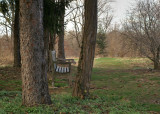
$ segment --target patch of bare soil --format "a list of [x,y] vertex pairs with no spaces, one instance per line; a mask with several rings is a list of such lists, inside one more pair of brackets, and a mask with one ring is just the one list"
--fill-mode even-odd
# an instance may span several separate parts
[[160,71],[156,70],[148,69],[117,69],[119,70],[115,69],[117,70],[106,70],[107,73],[111,73],[116,72],[114,73],[118,72],[116,73],[120,72],[123,73],[124,72],[128,73],[132,73],[136,75],[147,74],[151,74],[155,75],[159,73],[160,73]]
[[67,94],[69,89],[69,87],[54,87],[54,88],[50,86],[49,89],[50,94]]
[[20,72],[21,72],[20,68],[8,67],[0,67],[0,80],[20,80],[21,78]]

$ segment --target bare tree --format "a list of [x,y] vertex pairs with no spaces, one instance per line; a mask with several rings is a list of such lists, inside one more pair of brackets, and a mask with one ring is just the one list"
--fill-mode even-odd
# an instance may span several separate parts
[[110,5],[110,3],[115,2],[112,0],[98,0],[98,25],[104,25],[102,26],[106,33],[108,29],[108,28],[110,25],[113,19],[113,13],[112,9]]
[[71,33],[71,36],[75,38],[76,38],[78,48],[81,48],[82,36],[82,30],[84,27],[84,1],[83,0],[79,0],[72,2],[71,7],[71,8],[75,10],[71,10],[70,15],[67,16],[70,16],[66,18],[70,18],[67,20],[69,21],[73,24],[73,28],[74,32],[70,32],[69,31],[69,35]]
[[3,0],[1,1],[0,2],[0,17],[2,18],[0,22],[0,25],[6,28],[6,30],[10,30],[11,34],[11,39],[13,42],[13,37],[14,33],[13,35],[14,25],[15,11],[15,1],[13,0]]
[[[10,29],[11,33],[11,38],[12,42],[14,40],[14,67],[20,67],[21,65],[20,49],[20,45],[19,30],[19,0],[4,0],[0,2],[0,13],[1,11],[0,17],[1,17],[3,21],[0,22],[0,25],[3,25],[5,27],[6,31],[6,35],[8,36],[8,32]],[[14,38],[13,37],[14,35]],[[12,46],[12,43],[11,44]]]
[[124,23],[124,28],[129,39],[130,38],[131,38],[133,43],[134,43],[142,54],[147,57],[152,61],[154,62],[154,69],[160,69],[160,47],[160,2],[153,0],[146,0],[144,1],[138,1],[136,5],[129,14],[128,18]]
[[[72,2],[71,6],[74,10],[70,13],[69,17],[67,17],[69,22],[70,21],[73,25],[73,28],[74,32],[69,32],[72,33],[71,36],[75,37],[77,42],[78,47],[81,48],[82,40],[82,34],[84,26],[84,0],[78,0],[73,2]],[[103,27],[106,31],[108,29],[109,25],[110,25],[113,18],[113,17],[111,10],[110,3],[114,1],[112,0],[98,0],[98,7],[97,5],[98,9],[98,23],[103,25]]]

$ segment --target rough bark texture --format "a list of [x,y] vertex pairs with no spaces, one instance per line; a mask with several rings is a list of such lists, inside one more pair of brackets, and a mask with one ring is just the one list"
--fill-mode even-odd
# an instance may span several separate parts
[[73,93],[72,95],[78,97],[82,98],[88,97],[89,93],[90,83],[92,69],[93,65],[95,50],[96,39],[97,31],[97,0],[85,0],[85,21],[84,30],[83,34],[82,45],[79,62],[78,67],[78,72],[76,76],[76,79],[74,88]]
[[20,44],[19,29],[19,0],[15,0],[15,8],[16,6],[15,13],[14,28],[14,67],[21,67],[21,63],[20,48]]
[[49,54],[48,56],[49,52],[49,34],[48,30],[44,30],[44,46],[45,58],[46,62],[47,72],[49,69]]
[[21,53],[22,65],[21,69],[22,81],[22,104],[27,106],[31,106],[41,104],[51,104],[51,101],[48,89],[47,76],[47,70],[46,63],[45,59],[46,55],[44,47],[43,22],[43,0],[20,0],[20,28],[21,48]]
[[[64,13],[62,13],[60,22],[61,28],[59,35],[58,33],[59,38],[58,43],[58,58],[61,58],[65,59],[65,55],[64,46],[64,21],[65,11],[65,7],[62,8],[63,12]],[[61,1],[64,2],[64,0]]]

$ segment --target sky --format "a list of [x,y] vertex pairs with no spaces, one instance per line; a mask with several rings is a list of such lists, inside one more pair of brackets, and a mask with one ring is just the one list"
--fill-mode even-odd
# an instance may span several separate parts
[[[114,15],[113,13],[114,17],[112,21],[112,24],[118,23],[122,22],[120,21],[125,18],[126,11],[129,10],[132,5],[130,4],[135,2],[135,0],[134,0],[113,0],[116,1],[111,3],[111,7],[112,7],[114,11]],[[67,30],[72,30],[73,26],[70,22],[67,26]],[[0,27],[0,31],[3,31],[1,29],[3,28]]]
[[[113,0],[115,1],[111,3],[111,8],[112,8],[114,12],[113,13],[114,16],[112,21],[112,25],[116,24],[114,23],[120,24],[121,23],[121,19],[122,21],[125,17],[127,12],[127,10],[129,10],[132,5],[133,7],[133,5],[135,2],[135,0]],[[74,26],[73,27],[72,23],[68,23],[67,28],[67,30],[72,30]]]
[[116,1],[112,3],[111,6],[112,7],[114,11],[114,16],[112,24],[113,23],[120,23],[121,20],[124,19],[127,12],[127,10],[129,10],[131,6],[135,3],[135,0],[114,0]]

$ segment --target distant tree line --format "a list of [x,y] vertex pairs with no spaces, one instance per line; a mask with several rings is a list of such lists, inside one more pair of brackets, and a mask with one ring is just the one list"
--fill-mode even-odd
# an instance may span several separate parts
[[[64,44],[65,26],[65,17],[69,14],[65,14],[66,8],[71,8],[71,12],[72,16],[70,17],[69,21],[73,22],[75,30],[69,32],[70,37],[75,38],[76,44],[79,49],[80,53],[76,77],[72,94],[74,97],[78,97],[84,99],[89,97],[89,91],[94,58],[96,49],[98,55],[119,57],[123,57],[132,52],[135,54],[144,56],[150,59],[154,64],[154,69],[160,69],[160,25],[160,2],[152,0],[138,1],[135,7],[129,11],[128,16],[123,24],[122,28],[115,27],[111,30],[109,30],[109,26],[113,18],[113,16],[109,14],[108,9],[106,8],[108,1],[104,0],[86,0],[82,1],[62,0],[40,0],[34,1],[6,0],[2,0],[0,3],[0,9],[1,15],[4,19],[4,22],[0,24],[6,27],[6,34],[8,34],[8,28],[11,28],[11,33],[13,34],[14,48],[14,66],[21,68],[22,82],[22,104],[28,106],[40,104],[51,104],[51,99],[49,94],[47,78],[48,64],[48,52],[55,49],[55,44],[56,36],[58,36],[58,58],[65,58]],[[75,8],[73,8],[71,3],[75,3]]]

